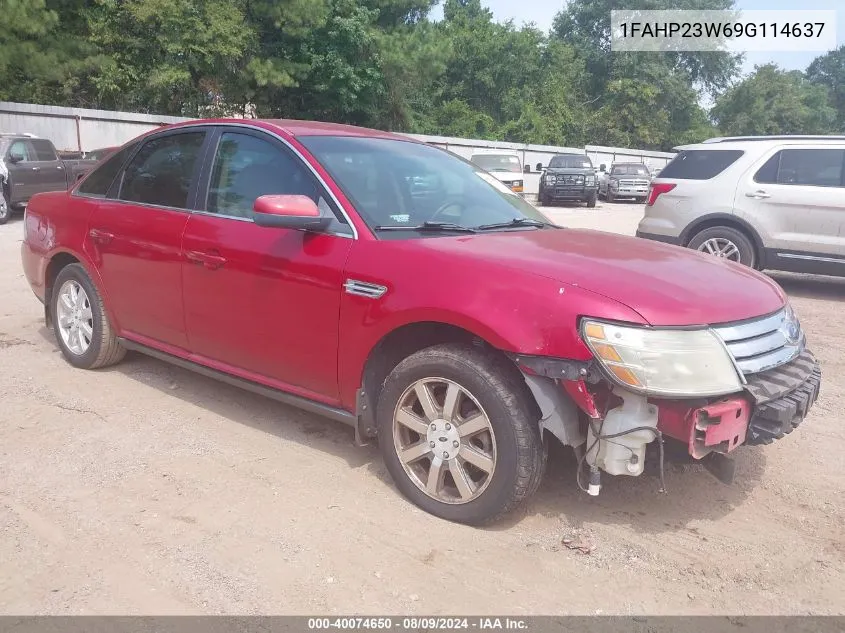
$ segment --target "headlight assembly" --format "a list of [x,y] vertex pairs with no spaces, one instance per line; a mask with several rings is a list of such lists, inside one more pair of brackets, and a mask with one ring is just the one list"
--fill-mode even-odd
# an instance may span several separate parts
[[581,327],[582,337],[611,379],[615,382],[633,391],[658,396],[701,397],[728,394],[741,390],[742,384],[733,361],[723,343],[716,334],[708,329],[687,330],[675,329],[660,329],[636,326],[626,326],[585,319]]

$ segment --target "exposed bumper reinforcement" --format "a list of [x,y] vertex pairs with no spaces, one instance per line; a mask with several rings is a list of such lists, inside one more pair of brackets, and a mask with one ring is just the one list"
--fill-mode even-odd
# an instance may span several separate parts
[[755,406],[748,427],[746,443],[750,445],[767,444],[792,432],[803,420],[819,395],[821,380],[821,370],[817,361],[810,351],[805,350],[799,357],[787,364],[751,377],[746,388],[754,400]]

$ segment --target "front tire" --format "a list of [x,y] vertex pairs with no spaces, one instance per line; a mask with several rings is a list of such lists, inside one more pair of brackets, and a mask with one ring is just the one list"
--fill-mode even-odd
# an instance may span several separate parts
[[615,199],[614,194],[610,191],[609,187],[606,192],[606,196],[605,197],[607,202],[609,203],[613,203]]
[[587,199],[586,204],[588,208],[595,208],[597,201],[597,194],[594,193]]
[[731,227],[718,226],[709,228],[699,232],[690,240],[688,247],[695,250],[726,259],[754,268],[757,263],[756,252],[753,244],[747,236],[738,230]]
[[81,264],[70,264],[61,270],[54,281],[50,306],[54,332],[61,351],[68,362],[77,368],[92,369],[109,366],[122,360],[126,352],[120,344],[107,316],[102,298]]
[[505,362],[474,346],[448,344],[426,348],[406,358],[388,376],[377,407],[380,446],[387,468],[403,495],[424,510],[446,520],[475,525],[490,522],[510,511],[532,494],[539,486],[545,463],[545,452],[524,382],[509,371]]

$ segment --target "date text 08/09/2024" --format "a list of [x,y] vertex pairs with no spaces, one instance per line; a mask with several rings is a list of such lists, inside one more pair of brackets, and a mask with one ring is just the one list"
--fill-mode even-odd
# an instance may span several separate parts
[[416,616],[399,618],[383,617],[360,617],[308,618],[308,630],[409,630],[413,631],[424,630],[520,630],[524,631],[529,629],[527,620],[522,618],[502,617],[478,617],[474,618],[460,617],[435,617]]

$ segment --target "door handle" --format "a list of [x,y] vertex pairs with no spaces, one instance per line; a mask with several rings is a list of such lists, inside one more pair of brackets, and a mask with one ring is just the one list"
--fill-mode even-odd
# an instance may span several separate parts
[[38,167],[32,167],[31,170],[34,171],[40,171],[40,168]]
[[744,196],[755,199],[761,199],[770,198],[771,195],[762,190],[759,190],[755,192],[747,192]]
[[63,166],[59,165],[57,167],[58,170],[62,170],[64,169]]
[[108,244],[114,239],[114,235],[110,233],[97,229],[90,229],[89,232],[89,237],[95,242],[101,244]]
[[214,270],[221,268],[227,261],[227,259],[213,252],[186,251],[185,256],[190,262],[204,266],[209,269]]

